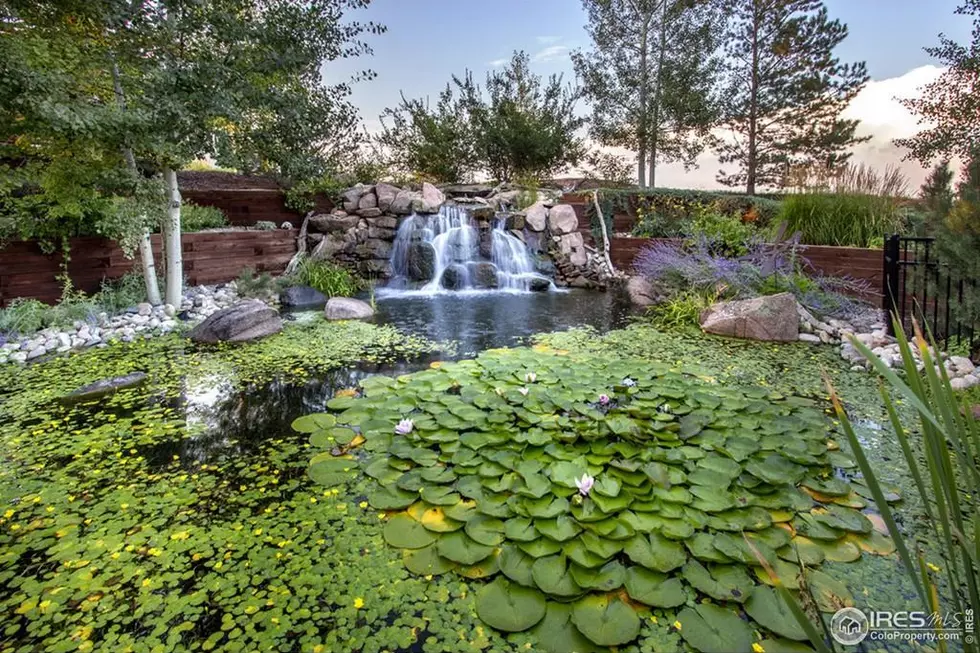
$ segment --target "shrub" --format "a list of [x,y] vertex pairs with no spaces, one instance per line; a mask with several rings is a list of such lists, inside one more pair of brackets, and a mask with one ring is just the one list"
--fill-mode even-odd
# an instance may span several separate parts
[[201,206],[190,203],[184,203],[181,208],[181,231],[185,233],[195,232],[209,229],[225,227],[229,224],[227,218],[221,210],[210,206]]
[[304,258],[293,275],[285,281],[290,285],[306,285],[318,290],[328,297],[351,296],[357,293],[362,287],[361,281],[345,268],[331,262]]
[[45,316],[51,307],[35,299],[17,298],[12,301],[8,307],[0,310],[0,334],[7,336],[22,336],[31,334],[45,327]]
[[253,226],[254,229],[262,231],[272,231],[278,229],[275,223],[271,221],[257,221]]
[[236,288],[239,296],[247,298],[264,298],[275,294],[277,290],[277,283],[267,271],[257,275],[253,268],[245,268],[239,275],[236,280]]
[[662,329],[673,329],[690,327],[699,325],[701,313],[708,307],[719,299],[719,293],[700,290],[687,290],[676,295],[665,302],[651,307],[649,311],[655,325]]
[[146,288],[144,278],[141,271],[134,270],[115,280],[103,280],[100,291],[92,298],[94,302],[102,307],[103,311],[111,315],[120,313],[128,308],[140,303],[146,301]]
[[869,247],[877,240],[900,229],[903,223],[903,215],[895,199],[870,195],[805,192],[785,197],[783,201],[779,219],[786,222],[790,232],[800,232],[802,242],[814,245]]
[[727,215],[720,212],[713,207],[699,209],[691,225],[692,235],[696,237],[702,237],[707,241],[714,252],[727,256],[741,256],[747,254],[750,242],[757,237],[757,229],[752,225],[743,221],[739,216]]

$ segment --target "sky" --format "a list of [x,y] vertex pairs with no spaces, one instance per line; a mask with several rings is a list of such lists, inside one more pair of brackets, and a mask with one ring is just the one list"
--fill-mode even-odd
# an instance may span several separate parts
[[[408,97],[435,97],[453,75],[472,70],[481,82],[487,70],[506,62],[514,50],[525,50],[532,57],[532,69],[540,74],[564,73],[569,82],[575,81],[568,52],[589,46],[581,0],[372,0],[369,8],[348,14],[351,20],[380,22],[389,28],[386,34],[368,37],[374,56],[330,63],[323,69],[326,82],[345,81],[356,72],[368,67],[377,73],[376,79],[354,85],[353,99],[369,131],[379,129],[378,117],[385,107],[397,105],[401,91]],[[891,140],[917,132],[916,120],[894,98],[915,96],[916,90],[942,73],[923,48],[937,43],[940,32],[962,43],[970,38],[970,20],[953,13],[960,0],[824,0],[830,16],[848,24],[850,35],[835,51],[842,61],[866,61],[871,81],[847,110],[847,117],[861,119],[859,133],[872,135],[871,141],[855,147],[854,160],[883,168],[888,164],[900,166],[916,188],[926,173],[916,164],[902,161],[902,152],[891,145]],[[714,188],[719,165],[713,155],[705,154],[699,161],[699,168],[686,173],[680,165],[668,165],[658,170],[658,183],[675,187]]]

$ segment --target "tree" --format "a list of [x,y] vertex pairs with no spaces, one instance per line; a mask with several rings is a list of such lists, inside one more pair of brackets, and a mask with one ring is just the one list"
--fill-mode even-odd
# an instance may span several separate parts
[[400,106],[385,110],[381,117],[382,131],[376,140],[388,152],[393,164],[402,171],[436,182],[456,182],[468,180],[479,165],[474,144],[474,139],[467,111],[460,100],[455,97],[451,86],[447,84],[434,107],[430,107],[428,100],[408,99],[402,93]]
[[546,82],[530,71],[530,58],[525,52],[515,52],[507,67],[487,73],[485,93],[475,82],[470,72],[454,80],[469,119],[478,159],[486,172],[496,180],[509,181],[524,178],[544,178],[578,162],[585,154],[584,143],[577,133],[584,123],[584,119],[576,115],[575,108],[580,93],[564,84],[562,75],[551,75]]
[[920,189],[920,196],[923,200],[931,217],[934,221],[940,221],[946,218],[952,207],[954,196],[952,185],[954,175],[949,160],[944,160],[933,168]]
[[843,64],[832,53],[848,34],[847,26],[836,20],[830,20],[821,0],[731,0],[733,16],[726,33],[726,89],[722,95],[724,124],[731,132],[731,137],[723,140],[718,150],[721,164],[736,164],[738,171],[719,173],[718,181],[729,186],[745,185],[747,193],[753,194],[758,186],[779,186],[789,166],[813,164],[831,169],[849,159],[848,147],[868,139],[854,136],[858,121],[841,119],[841,112],[869,79],[864,62]]
[[575,51],[571,57],[586,98],[593,107],[589,133],[600,145],[621,147],[637,152],[637,178],[641,186],[654,186],[657,162],[681,161],[689,168],[710,141],[709,130],[716,120],[716,102],[713,94],[720,65],[716,52],[724,13],[718,0],[582,0],[589,20],[586,29],[593,42],[592,51]]
[[930,125],[911,138],[896,140],[896,144],[909,149],[909,156],[926,165],[937,157],[969,159],[980,145],[980,76],[980,0],[966,0],[956,11],[957,15],[973,16],[972,43],[963,46],[940,34],[940,46],[926,48],[926,52],[938,59],[946,68],[945,72],[935,81],[925,87],[919,97],[903,100],[903,104],[919,117],[920,123]]

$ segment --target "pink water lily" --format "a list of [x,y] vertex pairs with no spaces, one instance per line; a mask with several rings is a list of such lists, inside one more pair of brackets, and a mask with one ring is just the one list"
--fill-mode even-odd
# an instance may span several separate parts
[[588,496],[590,491],[594,485],[595,479],[586,473],[579,479],[575,479],[575,482],[581,496]]
[[598,400],[601,405],[608,405],[610,402],[610,397],[606,394],[601,394],[598,396]]
[[536,373],[532,372],[529,372],[525,374],[525,379],[526,383],[534,383],[536,380]]
[[406,435],[412,432],[414,428],[414,422],[410,419],[402,419],[395,427],[395,433],[399,435]]

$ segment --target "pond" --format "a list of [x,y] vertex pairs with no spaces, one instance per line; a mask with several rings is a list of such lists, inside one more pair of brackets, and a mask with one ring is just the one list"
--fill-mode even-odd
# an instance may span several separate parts
[[[400,377],[429,367],[432,361],[472,357],[480,350],[530,341],[548,361],[552,351],[593,374],[602,373],[599,361],[640,360],[700,368],[704,378],[823,401],[820,373],[825,369],[869,426],[861,429],[888,481],[902,484],[878,423],[884,423],[869,376],[848,371],[832,349],[726,341],[693,333],[662,333],[643,323],[622,329],[629,312],[611,296],[577,291],[539,295],[405,297],[379,299],[379,326],[356,323],[289,325],[284,333],[255,344],[196,349],[174,336],[60,358],[28,368],[0,370],[0,442],[4,450],[0,478],[0,650],[182,650],[391,651],[406,652],[547,650],[531,631],[507,635],[483,624],[473,599],[485,583],[456,573],[418,576],[406,570],[401,552],[387,545],[382,531],[388,515],[372,506],[370,478],[326,488],[307,477],[308,462],[320,450],[289,426],[297,417],[322,411],[334,397],[352,397],[362,380]],[[821,568],[844,580],[859,604],[898,606],[910,595],[891,558],[865,555],[856,564],[826,562]],[[676,609],[644,608],[638,638],[620,651],[679,650],[686,644],[674,624]],[[86,382],[139,370],[149,374],[143,387],[84,405],[64,405],[56,399]],[[531,340],[531,333],[589,325]],[[433,340],[456,339],[457,347],[440,347]],[[394,325],[416,335],[397,334]]]

